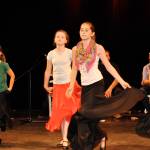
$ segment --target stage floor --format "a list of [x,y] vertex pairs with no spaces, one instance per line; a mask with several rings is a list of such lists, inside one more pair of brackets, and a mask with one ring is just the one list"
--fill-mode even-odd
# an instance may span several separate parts
[[[61,136],[60,132],[49,133],[45,128],[45,122],[39,121],[25,122],[24,121],[15,119],[14,121],[14,125],[12,129],[8,129],[6,132],[1,132],[0,136],[2,139],[2,143],[0,146],[0,150],[61,150],[61,148],[57,148],[56,145],[59,140],[60,140]],[[136,121],[132,121],[128,118],[129,119],[110,119],[103,123],[101,123],[103,129],[107,131],[108,135],[107,150],[150,150],[150,138],[141,137],[135,133],[135,126],[137,122],[137,119]],[[98,146],[93,150],[99,150]]]

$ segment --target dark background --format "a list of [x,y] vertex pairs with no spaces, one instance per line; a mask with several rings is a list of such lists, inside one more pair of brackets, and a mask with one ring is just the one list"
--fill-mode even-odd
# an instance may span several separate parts
[[[46,98],[46,93],[43,88],[43,77],[46,64],[46,59],[45,55],[53,48],[53,39],[55,31],[59,29],[64,29],[70,34],[70,41],[69,48],[72,48],[76,44],[79,39],[79,30],[80,24],[84,21],[91,21],[95,25],[96,31],[97,43],[101,44],[106,48],[110,50],[112,60],[118,64],[119,66],[122,77],[133,86],[140,87],[141,78],[143,65],[148,64],[148,56],[150,45],[149,39],[150,31],[150,0],[65,0],[55,1],[51,0],[48,2],[27,3],[17,4],[18,7],[14,7],[14,3],[12,3],[1,5],[0,14],[0,43],[4,50],[9,64],[14,71],[16,76],[16,80],[13,92],[12,93],[12,106],[16,109],[28,109],[29,105],[29,100],[31,100],[31,104],[32,109],[41,109],[41,107]],[[29,81],[31,81],[31,88],[30,90]]]

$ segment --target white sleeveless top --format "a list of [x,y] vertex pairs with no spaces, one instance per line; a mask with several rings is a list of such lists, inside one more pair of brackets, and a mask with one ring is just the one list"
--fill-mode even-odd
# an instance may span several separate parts
[[96,59],[92,66],[88,72],[87,71],[85,64],[85,63],[81,65],[79,65],[79,69],[81,74],[81,84],[84,86],[86,86],[94,83],[102,79],[103,79],[103,77],[99,69],[98,68],[99,58],[100,57],[96,56]]
[[65,48],[65,51],[61,52],[60,50],[60,52],[55,50],[55,49],[49,52],[47,56],[47,60],[50,60],[52,62],[53,66],[53,83],[56,84],[60,84],[69,83],[70,81],[71,66],[72,58],[72,50],[67,48]]

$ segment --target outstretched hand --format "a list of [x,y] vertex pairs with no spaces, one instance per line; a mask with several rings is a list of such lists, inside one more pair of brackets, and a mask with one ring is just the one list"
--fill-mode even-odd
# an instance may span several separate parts
[[123,82],[121,85],[124,89],[129,88],[131,88],[130,84],[127,82]]

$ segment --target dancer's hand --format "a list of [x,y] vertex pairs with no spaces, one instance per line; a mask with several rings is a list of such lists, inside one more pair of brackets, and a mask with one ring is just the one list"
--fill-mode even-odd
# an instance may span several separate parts
[[12,91],[12,88],[8,87],[10,88],[6,89],[10,92]]
[[108,98],[112,96],[112,90],[113,89],[109,88],[105,91],[104,95],[106,95],[104,96]]
[[45,90],[51,95],[53,91],[53,87],[46,87]]
[[121,83],[121,85],[124,89],[128,88],[132,88],[131,87],[129,83],[124,81],[125,82]]
[[73,87],[68,87],[68,89],[66,91],[66,95],[67,97],[71,97],[73,92]]

